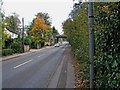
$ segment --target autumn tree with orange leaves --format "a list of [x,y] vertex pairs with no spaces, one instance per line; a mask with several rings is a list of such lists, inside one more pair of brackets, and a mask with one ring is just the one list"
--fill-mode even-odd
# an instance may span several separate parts
[[[49,18],[49,15],[46,13],[39,12],[41,13],[37,13],[36,18],[33,19],[31,23],[32,24],[28,26],[28,28],[27,32],[29,39],[30,37],[32,41],[32,45],[30,46],[35,46],[31,48],[36,48],[37,44],[44,44],[45,42],[49,40],[48,36],[50,32],[51,28],[51,22],[49,20],[50,16]],[[41,45],[43,46],[45,45]]]
[[42,18],[36,17],[34,21],[34,24],[31,31],[30,30],[31,36],[31,38],[39,43],[44,42],[46,40],[46,36],[50,29],[50,25],[45,24],[45,20]]

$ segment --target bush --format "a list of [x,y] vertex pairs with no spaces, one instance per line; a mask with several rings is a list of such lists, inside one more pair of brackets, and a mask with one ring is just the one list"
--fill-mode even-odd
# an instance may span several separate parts
[[30,48],[35,49],[37,49],[37,42],[32,42],[30,46]]
[[13,39],[11,37],[5,40],[5,49],[13,47],[11,46],[13,42]]
[[3,57],[4,56],[11,55],[13,54],[13,50],[11,49],[3,49],[2,52]]
[[21,53],[22,51],[22,43],[21,38],[15,38],[13,41],[12,48],[15,54],[16,53]]
[[24,43],[26,45],[30,45],[31,43],[31,39],[27,37],[26,36]]

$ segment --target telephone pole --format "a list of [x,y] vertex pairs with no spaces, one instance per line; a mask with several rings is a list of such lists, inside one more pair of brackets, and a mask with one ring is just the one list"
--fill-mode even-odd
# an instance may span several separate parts
[[22,18],[22,52],[24,52],[24,18]]
[[2,8],[3,2],[4,1],[0,0],[0,57],[2,54],[2,22],[3,24],[2,19]]
[[90,89],[94,89],[94,64],[93,60],[94,54],[94,29],[93,24],[94,20],[93,9],[93,2],[88,2],[88,19],[89,33],[89,48],[90,62]]

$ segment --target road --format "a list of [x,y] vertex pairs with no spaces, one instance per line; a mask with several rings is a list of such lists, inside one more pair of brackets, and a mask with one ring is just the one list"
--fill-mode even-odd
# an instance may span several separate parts
[[15,58],[8,60],[2,62],[2,88],[73,88],[74,86],[74,71],[72,65],[71,66],[71,61],[70,50],[68,46],[63,46],[65,47],[53,47],[42,49],[33,53],[26,54],[26,55]]

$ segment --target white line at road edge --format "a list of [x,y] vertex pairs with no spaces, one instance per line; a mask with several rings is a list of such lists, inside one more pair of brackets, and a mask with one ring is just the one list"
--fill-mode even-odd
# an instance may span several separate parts
[[14,67],[14,69],[15,69],[28,63],[32,61],[32,60],[32,59],[25,62]]

